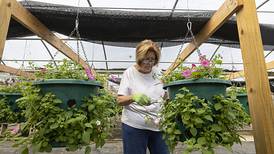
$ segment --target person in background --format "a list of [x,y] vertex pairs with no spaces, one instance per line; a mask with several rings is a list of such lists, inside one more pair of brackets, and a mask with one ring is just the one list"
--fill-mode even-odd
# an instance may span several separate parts
[[161,72],[157,70],[156,66],[159,62],[161,53],[159,47],[153,41],[149,40],[144,40],[137,45],[136,50],[136,62],[137,63],[125,70],[123,74],[119,89],[117,98],[118,104],[123,106],[122,119],[121,117],[122,125],[122,130],[123,146],[124,154],[146,154],[147,148],[148,148],[151,154],[168,154],[168,148],[165,142],[162,137],[162,134],[159,129],[159,125],[160,119],[159,114],[160,108],[165,91],[163,89],[163,85],[159,79]]

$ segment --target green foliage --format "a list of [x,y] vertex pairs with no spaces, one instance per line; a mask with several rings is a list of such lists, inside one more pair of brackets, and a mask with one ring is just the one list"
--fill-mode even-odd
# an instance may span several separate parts
[[[32,145],[34,151],[50,152],[54,146],[65,146],[67,150],[74,151],[84,146],[88,146],[92,142],[96,143],[96,147],[100,147],[104,145],[105,141],[109,134],[111,126],[113,125],[111,118],[117,114],[118,108],[117,110],[116,100],[112,94],[103,89],[102,89],[94,96],[88,97],[83,100],[83,104],[78,108],[74,106],[67,109],[62,109],[58,106],[63,102],[50,93],[44,95],[40,94],[40,89],[30,86],[23,91],[23,97],[19,100],[19,106],[24,109],[23,114],[27,120],[24,129],[33,129],[33,131],[28,137],[17,142],[16,146],[22,146],[26,148],[30,145]],[[86,147],[86,153],[90,152],[90,148]]]
[[[7,96],[3,95],[1,95],[0,98],[0,123],[12,123],[19,122],[19,121],[22,117],[21,113],[20,111],[14,112],[11,106],[17,102],[10,102],[9,98]],[[0,88],[0,92],[3,93],[11,93],[9,94],[20,93],[24,90],[25,86],[26,86],[30,83],[23,81],[19,81],[21,82],[16,82],[12,84],[8,85],[1,85]]]
[[250,122],[250,118],[248,114],[244,110],[237,99],[235,99],[232,97],[226,97],[219,95],[214,96],[213,102],[206,101],[205,99],[201,99],[189,92],[186,88],[182,88],[176,96],[174,100],[166,101],[161,111],[161,118],[162,120],[160,124],[161,129],[164,133],[164,137],[171,151],[173,151],[178,142],[182,139],[187,146],[185,152],[189,153],[192,151],[200,150],[204,153],[214,153],[213,148],[219,145],[226,147],[230,150],[233,143],[240,143],[240,136],[237,132],[238,129],[241,128]]
[[7,98],[4,98],[0,99],[0,123],[13,123],[18,122],[19,116],[20,118],[20,113],[13,112],[11,108],[7,103],[7,99],[6,101]]
[[[35,76],[39,79],[77,79],[86,80],[88,79],[86,75],[84,70],[83,70],[82,66],[70,60],[65,59],[61,62],[57,63],[57,67],[53,64],[55,63],[50,63],[44,66],[46,67],[39,70],[41,71],[35,72]],[[32,67],[36,67],[34,66],[32,65]]]
[[223,72],[222,68],[219,68],[219,67],[222,63],[222,58],[220,55],[216,55],[211,61],[207,60],[205,56],[200,56],[200,65],[197,66],[194,64],[193,63],[191,67],[183,66],[178,67],[176,70],[172,71],[169,75],[165,76],[162,78],[163,82],[167,84],[168,83],[179,80],[188,79],[210,78],[218,78],[222,79],[223,78],[222,74]]
[[0,85],[0,92],[5,93],[20,93],[21,91],[22,84],[21,86],[20,82],[16,82],[16,83],[8,85]]
[[247,94],[246,87],[240,87],[232,86],[228,88],[227,89],[227,95],[233,95],[231,96],[235,95],[236,96],[238,94]]

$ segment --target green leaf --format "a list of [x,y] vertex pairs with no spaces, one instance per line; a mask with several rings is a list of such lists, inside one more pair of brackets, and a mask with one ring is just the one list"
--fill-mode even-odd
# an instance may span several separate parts
[[199,118],[195,118],[195,122],[200,124],[203,123],[203,120]]
[[216,110],[220,110],[222,108],[222,104],[221,103],[218,103],[214,104],[215,111]]
[[206,115],[204,118],[208,120],[213,122],[213,119],[211,115]]
[[191,128],[190,131],[193,136],[196,136],[197,134],[197,129],[195,128]]
[[90,146],[86,146],[85,150],[85,154],[90,154],[91,152],[91,147]]
[[95,109],[95,105],[94,104],[90,104],[88,107],[88,111],[90,112],[94,110]]
[[212,150],[202,150],[202,154],[214,154],[214,151]]
[[90,123],[85,123],[85,126],[89,128],[93,128],[92,124]]
[[183,116],[184,121],[185,120],[189,120],[190,119],[190,115],[188,114],[187,114]]
[[213,131],[218,132],[222,130],[223,129],[219,126],[215,124],[211,126]]
[[181,131],[176,129],[174,132],[174,134],[178,135],[181,134]]
[[55,123],[51,125],[50,128],[51,129],[55,129],[59,127],[59,124],[57,123]]
[[87,131],[85,131],[82,136],[82,139],[84,143],[89,144],[90,140],[90,133]]
[[204,145],[206,142],[206,138],[204,137],[199,137],[197,141],[199,143],[197,144]]
[[21,153],[22,154],[29,154],[28,147],[24,147],[24,148]]

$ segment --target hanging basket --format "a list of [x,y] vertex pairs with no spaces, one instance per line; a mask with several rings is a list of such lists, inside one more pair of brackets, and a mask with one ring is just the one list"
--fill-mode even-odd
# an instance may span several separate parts
[[20,98],[21,96],[22,98],[22,94],[20,93],[5,93],[1,92],[0,95],[0,99],[5,98],[7,99],[7,102],[8,104],[11,108],[13,112],[17,112],[19,111],[18,107],[16,103],[16,100]]
[[190,90],[190,92],[199,97],[199,98],[203,98],[209,101],[212,101],[212,97],[215,95],[219,95],[220,94],[225,95],[226,93],[226,88],[230,86],[231,86],[231,82],[227,80],[215,79],[187,79],[185,80],[179,80],[168,84],[164,86],[164,89],[167,89],[169,94],[170,99],[174,99],[176,95],[182,87],[185,87]]
[[33,85],[34,85],[40,88],[43,94],[50,93],[54,94],[57,98],[61,99],[63,103],[62,103],[60,107],[64,109],[73,106],[75,103],[78,108],[82,103],[83,98],[94,95],[96,94],[99,88],[103,88],[99,82],[95,81],[76,80],[74,79],[49,79],[51,80],[46,80],[34,82]]
[[240,102],[244,108],[245,112],[249,114],[250,114],[249,109],[248,99],[247,94],[237,94],[237,98]]
[[[211,102],[214,95],[221,95],[219,94],[225,95],[226,93],[226,87],[231,86],[231,82],[227,80],[213,79],[196,79],[198,80],[191,79],[187,79],[185,80],[179,80],[171,83],[164,86],[164,89],[167,89],[169,94],[170,99],[174,99],[181,88],[185,87],[192,93],[200,98],[203,98]],[[175,120],[177,124],[178,128],[181,132],[185,132],[180,136],[180,141],[183,142],[187,140],[191,135],[191,133],[186,131],[186,129],[184,125],[181,121],[181,117],[176,117]]]

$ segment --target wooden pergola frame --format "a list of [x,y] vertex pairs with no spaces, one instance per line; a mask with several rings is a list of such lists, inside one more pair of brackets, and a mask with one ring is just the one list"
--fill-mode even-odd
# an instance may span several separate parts
[[270,69],[274,67],[274,61],[266,64],[264,58],[263,47],[258,19],[256,9],[255,0],[226,0],[223,5],[219,8],[207,23],[195,37],[195,41],[190,42],[177,58],[174,63],[172,63],[165,73],[166,76],[175,69],[204,42],[221,26],[236,12],[237,25],[244,67],[244,74],[241,72],[245,77],[250,111],[252,119],[252,126],[254,131],[253,133],[255,141],[256,153],[261,154],[274,154],[274,106],[271,95],[266,68]]
[[[19,3],[15,0],[0,0],[0,59],[2,59],[4,47],[6,39],[10,21],[11,18],[15,19],[18,22],[38,36],[50,44],[69,58],[74,61],[78,63],[84,68],[90,68],[89,64],[87,63],[80,57],[68,46],[59,38],[53,33],[33,15]],[[34,77],[32,73],[25,72],[18,69],[13,68],[0,64],[0,71],[2,71],[17,75],[26,76],[24,77],[32,78]],[[93,69],[92,71],[95,76],[95,72]]]
[[[181,53],[164,74],[167,75],[177,67],[203,43],[236,12],[238,30],[241,50],[244,64],[244,74],[246,82],[250,112],[252,117],[252,124],[254,131],[254,135],[256,151],[259,154],[274,154],[274,107],[267,78],[266,65],[263,52],[263,48],[256,10],[255,0],[226,0],[223,5],[219,8],[209,21],[195,37],[195,41],[190,42],[186,48]],[[13,18],[63,53],[64,54],[71,59],[78,62],[78,56],[71,49],[49,30],[42,23],[20,4],[15,0],[0,0],[0,60],[2,59],[3,51],[7,35],[10,19]],[[7,66],[0,65],[0,71],[3,71],[19,75],[27,76],[29,77],[33,75]],[[82,59],[80,59],[79,63],[85,68],[90,66]],[[274,62],[267,64],[267,68],[273,68]]]

